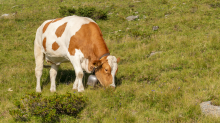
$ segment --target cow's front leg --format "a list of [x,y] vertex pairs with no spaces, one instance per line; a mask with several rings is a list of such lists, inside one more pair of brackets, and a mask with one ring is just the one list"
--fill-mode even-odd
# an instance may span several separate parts
[[75,69],[76,77],[75,81],[73,85],[73,89],[76,90],[78,90],[78,92],[83,92],[84,91],[84,87],[82,81],[83,76],[83,72],[81,71],[77,71],[76,67]]
[[52,92],[56,92],[56,87],[55,80],[57,75],[58,67],[60,66],[53,64],[51,65],[50,74],[51,85],[50,90]]
[[73,90],[78,90],[78,83],[79,81],[77,77],[76,78],[73,85]]
[[83,75],[83,71],[80,63],[80,59],[76,56],[71,56],[70,59],[71,63],[72,63],[75,70],[75,73],[76,77],[75,81],[73,85],[73,89],[77,89],[79,93],[80,92],[83,92],[84,91],[84,87],[82,81]]
[[78,92],[83,92],[84,91],[84,87],[82,82],[83,74],[83,70],[77,73],[79,74],[77,74],[78,80]]

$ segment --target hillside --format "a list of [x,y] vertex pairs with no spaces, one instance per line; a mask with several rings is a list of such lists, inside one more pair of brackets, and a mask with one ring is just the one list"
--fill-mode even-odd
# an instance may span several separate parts
[[[56,81],[57,83],[57,93],[62,94],[69,92],[78,95],[82,95],[88,98],[88,104],[82,111],[78,117],[62,116],[60,120],[62,122],[121,122],[194,122],[220,122],[220,119],[210,116],[206,117],[201,112],[199,104],[204,101],[215,100],[219,100],[220,88],[219,80],[220,68],[220,41],[219,37],[220,33],[220,2],[216,0],[157,0],[127,0],[123,1],[119,0],[114,0],[103,2],[103,0],[87,0],[83,1],[61,0],[40,0],[36,1],[20,0],[0,0],[0,7],[0,95],[0,122],[4,123],[9,122],[15,122],[9,113],[9,109],[14,107],[13,100],[21,98],[26,92],[34,92],[36,86],[34,54],[33,48],[36,30],[45,20],[62,17],[59,12],[60,6],[75,7],[93,6],[100,9],[108,11],[108,20],[96,20],[102,31],[103,35],[111,54],[121,58],[117,75],[117,87],[114,91],[102,88],[93,89],[89,87],[81,94],[72,90],[73,81],[75,80],[74,69],[70,63],[61,64]],[[49,69],[44,69],[42,79],[42,96],[54,95],[50,92]],[[131,21],[127,21],[126,18],[132,15],[139,15],[138,19]],[[33,117],[30,122],[40,122],[39,118]],[[4,18],[2,14],[10,14]],[[158,25],[159,29],[155,29]]]

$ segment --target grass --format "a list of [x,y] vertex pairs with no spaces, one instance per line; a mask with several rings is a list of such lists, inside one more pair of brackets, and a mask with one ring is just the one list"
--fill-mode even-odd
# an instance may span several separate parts
[[[137,2],[129,0],[124,1],[114,0],[104,2],[100,0],[96,1],[87,0],[83,1],[59,0],[40,0],[36,1],[16,0],[2,0],[0,3],[0,15],[7,13],[16,15],[6,18],[0,18],[0,74],[0,122],[14,122],[8,111],[10,108],[14,107],[13,103],[14,99],[20,99],[27,92],[35,92],[36,82],[34,71],[35,67],[33,51],[36,29],[46,20],[61,17],[58,10],[60,6],[76,7],[91,6],[99,6],[99,9],[103,9],[109,11],[108,20],[96,20],[101,29],[111,54],[121,58],[117,75],[117,82],[121,84],[117,87],[115,91],[98,88],[94,90],[89,87],[81,94],[88,98],[88,105],[77,118],[66,116],[61,116],[61,122],[165,122],[219,122],[220,118],[206,117],[201,113],[199,104],[204,101],[215,100],[215,104],[219,104],[219,95],[220,51],[220,43],[219,34],[220,22],[219,13],[220,9],[218,0],[203,0],[199,1],[179,0],[161,0],[157,1],[151,0],[141,0]],[[75,78],[72,64],[68,63],[66,64],[61,64],[59,71],[60,76],[57,77],[57,93],[62,94],[67,92],[74,93],[72,89],[72,85]],[[48,78],[49,74],[49,69],[44,69],[42,79],[43,96],[54,95],[49,91],[50,83]],[[139,19],[132,21],[127,21],[125,18],[131,15],[139,15]],[[40,122],[39,118],[33,117],[30,122]],[[156,32],[152,30],[152,26],[160,26]],[[160,52],[150,57],[148,56],[153,52]],[[10,87],[13,91],[7,91]]]

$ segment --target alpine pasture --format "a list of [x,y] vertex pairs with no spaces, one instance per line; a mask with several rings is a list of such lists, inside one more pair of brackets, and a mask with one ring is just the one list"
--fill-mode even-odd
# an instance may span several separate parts
[[[219,37],[220,33],[220,2],[217,0],[112,0],[105,1],[101,0],[39,0],[35,1],[25,0],[1,0],[0,3],[0,101],[0,122],[4,123],[8,122],[10,123],[15,122],[9,113],[9,109],[14,107],[13,103],[15,99],[19,99],[28,92],[35,92],[36,82],[35,74],[34,47],[34,41],[37,28],[46,20],[63,17],[59,12],[60,6],[74,7],[75,8],[88,6],[92,6],[102,10],[106,10],[108,14],[108,20],[96,20],[102,32],[111,54],[121,58],[117,75],[117,86],[115,90],[107,89],[100,87],[94,89],[87,87],[83,93],[79,93],[72,90],[73,83],[75,79],[73,66],[69,63],[64,63],[60,66],[56,80],[58,94],[63,94],[67,92],[86,97],[88,101],[86,106],[77,117],[73,117],[64,115],[60,118],[60,122],[101,122],[106,123],[119,122],[117,123],[128,122],[143,123],[152,122],[220,122],[219,118],[202,115],[200,108],[200,102],[214,100],[218,102],[220,93],[220,41]],[[54,95],[50,91],[49,69],[44,68],[41,80],[42,96],[49,96]],[[138,16],[137,19],[130,21],[126,20],[127,16]],[[32,117],[29,122],[40,122],[39,117]],[[5,14],[10,14],[7,16],[1,16]]]

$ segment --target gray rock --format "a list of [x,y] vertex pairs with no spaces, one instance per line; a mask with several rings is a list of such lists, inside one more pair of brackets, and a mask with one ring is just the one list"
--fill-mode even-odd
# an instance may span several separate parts
[[155,31],[157,31],[159,28],[159,26],[153,26],[152,30]]
[[148,58],[156,54],[161,53],[163,52],[161,51],[154,51],[152,52],[151,52],[149,56],[148,57]]
[[13,8],[19,6],[17,5],[16,5],[11,8]]
[[4,14],[0,17],[8,17],[10,15],[8,14]]
[[140,2],[142,1],[133,1],[135,3]]
[[220,115],[220,106],[215,106],[211,104],[211,101],[206,101],[208,102],[202,102],[200,105],[201,110],[203,114],[207,116],[208,115],[214,116],[215,117],[219,117]]
[[137,16],[128,16],[126,19],[129,21],[135,20],[135,19],[139,18],[138,14]]

